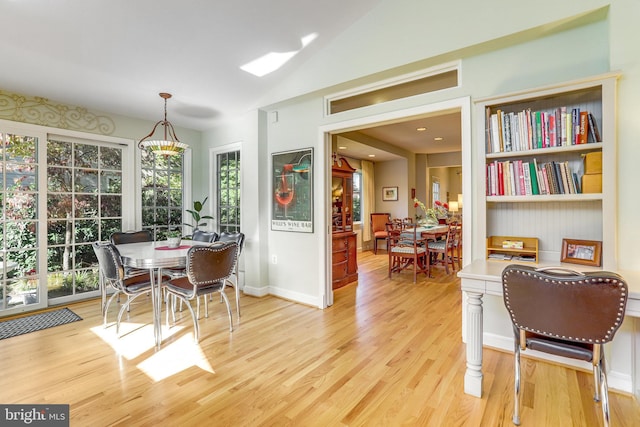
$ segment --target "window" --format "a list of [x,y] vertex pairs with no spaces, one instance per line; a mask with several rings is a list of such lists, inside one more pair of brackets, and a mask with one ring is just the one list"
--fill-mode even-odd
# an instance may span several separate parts
[[183,183],[184,161],[183,156],[167,156],[155,155],[144,149],[141,154],[142,192],[142,228],[152,230],[155,240],[162,240],[166,238],[166,234],[169,229],[181,227],[183,222],[182,214],[183,210]]
[[432,194],[431,207],[435,206],[435,202],[439,200],[440,200],[440,185],[439,178],[437,177],[432,177]]
[[240,150],[216,154],[216,161],[217,180],[216,192],[217,196],[216,201],[216,213],[215,217],[218,225],[218,232],[239,232],[241,223],[240,208]]
[[111,234],[122,229],[122,147],[85,143],[58,141],[50,139],[47,143],[47,281],[49,299],[80,294],[98,289],[98,280],[95,255],[91,243],[100,240],[108,240]]
[[355,172],[353,175],[353,198],[352,202],[353,222],[359,222],[361,221],[362,191],[362,172]]

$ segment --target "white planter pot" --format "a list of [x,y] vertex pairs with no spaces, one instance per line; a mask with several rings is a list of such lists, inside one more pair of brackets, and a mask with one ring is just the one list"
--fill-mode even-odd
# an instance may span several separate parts
[[170,248],[176,248],[180,246],[181,238],[182,237],[168,237],[167,240],[169,249]]

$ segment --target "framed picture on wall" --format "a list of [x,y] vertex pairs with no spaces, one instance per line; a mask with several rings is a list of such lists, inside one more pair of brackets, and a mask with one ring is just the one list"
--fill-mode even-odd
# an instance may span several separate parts
[[382,200],[385,201],[397,201],[398,199],[398,187],[383,187],[382,192]]
[[272,205],[271,230],[313,233],[313,148],[299,150],[276,153],[272,153]]
[[561,262],[595,266],[601,266],[601,256],[602,242],[600,241],[581,240],[567,239],[563,239],[562,243]]

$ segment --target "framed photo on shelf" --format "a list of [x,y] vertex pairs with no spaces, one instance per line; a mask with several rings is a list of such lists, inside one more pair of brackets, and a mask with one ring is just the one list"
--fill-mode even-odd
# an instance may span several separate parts
[[602,241],[563,239],[562,243],[561,262],[601,267]]
[[398,187],[383,187],[382,190],[382,200],[385,201],[397,201],[398,199]]
[[313,148],[276,153],[272,153],[272,205],[271,230],[313,233]]

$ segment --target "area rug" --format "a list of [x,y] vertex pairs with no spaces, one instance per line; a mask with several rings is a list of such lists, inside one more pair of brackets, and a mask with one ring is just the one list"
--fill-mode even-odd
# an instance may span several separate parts
[[65,308],[52,311],[45,312],[5,321],[0,321],[0,339],[8,338],[28,333],[53,327],[82,320],[82,318],[69,309]]

